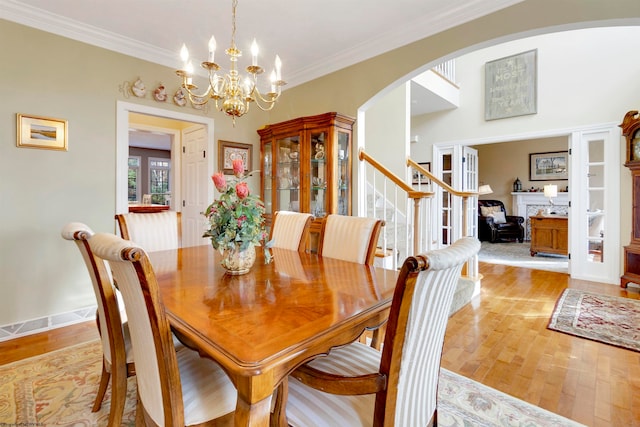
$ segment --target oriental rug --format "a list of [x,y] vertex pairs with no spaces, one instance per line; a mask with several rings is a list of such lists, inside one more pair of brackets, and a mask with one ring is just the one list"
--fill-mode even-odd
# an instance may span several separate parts
[[640,351],[640,300],[598,294],[569,288],[565,290],[558,300],[548,326],[549,329],[605,343],[635,351]]
[[[91,408],[97,391],[101,369],[101,349],[98,341],[93,341],[39,356],[0,366],[0,426],[106,426],[110,407],[110,392],[109,390],[99,412],[92,413]],[[520,400],[449,371],[441,369],[438,402],[438,422],[440,426],[462,427],[477,426],[580,426],[580,424]],[[135,376],[128,381],[127,401],[122,426],[135,426]]]

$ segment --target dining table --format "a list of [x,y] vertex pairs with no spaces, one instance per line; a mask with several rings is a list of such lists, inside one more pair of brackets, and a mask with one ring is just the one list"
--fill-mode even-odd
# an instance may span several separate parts
[[270,426],[272,396],[280,384],[286,384],[287,376],[302,364],[328,352],[334,347],[354,342],[365,330],[377,328],[386,321],[398,275],[397,271],[359,264],[303,252],[271,248],[272,261],[266,264],[262,247],[256,247],[256,262],[247,274],[230,276],[220,264],[221,254],[209,244],[149,253],[162,299],[171,327],[178,338],[205,357],[213,359],[226,371],[237,390],[237,403],[234,418],[234,426]]

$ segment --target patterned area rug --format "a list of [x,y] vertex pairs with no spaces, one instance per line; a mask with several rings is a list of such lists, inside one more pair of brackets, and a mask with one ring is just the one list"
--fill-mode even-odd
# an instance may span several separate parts
[[482,262],[549,271],[568,273],[568,257],[559,255],[538,253],[535,257],[531,257],[530,252],[530,242],[525,242],[521,243],[515,242],[496,243],[486,242],[482,242],[478,257],[479,261]]
[[640,352],[640,301],[633,299],[604,295],[573,289],[566,289],[560,297],[557,303],[547,328],[554,330]]
[[[10,364],[0,366],[0,425],[65,426],[107,426],[110,396],[109,391],[99,412],[93,414],[90,410],[97,390],[101,368],[101,352],[98,340]],[[446,370],[442,369],[440,378],[438,424],[442,426],[460,427],[481,426],[581,426],[574,422]],[[135,378],[129,378],[128,395],[122,426],[133,426],[135,415]]]

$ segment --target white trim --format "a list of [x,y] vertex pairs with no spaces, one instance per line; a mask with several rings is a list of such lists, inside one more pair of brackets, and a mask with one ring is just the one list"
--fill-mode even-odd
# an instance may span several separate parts
[[93,305],[68,312],[54,314],[39,318],[22,321],[13,324],[3,325],[0,326],[0,342],[7,341],[17,338],[55,329],[96,319],[97,306]]

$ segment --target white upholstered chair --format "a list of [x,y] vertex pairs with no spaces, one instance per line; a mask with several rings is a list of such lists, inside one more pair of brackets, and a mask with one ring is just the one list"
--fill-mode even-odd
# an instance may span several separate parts
[[475,238],[465,237],[446,248],[407,258],[400,271],[392,303],[384,345],[381,352],[358,342],[332,350],[327,357],[319,357],[298,369],[290,376],[286,412],[290,426],[420,426],[437,425],[437,391],[442,349],[450,306],[463,264],[478,252],[481,243]]
[[155,213],[137,213],[117,214],[115,217],[118,223],[121,235],[123,239],[132,241],[144,248],[148,252],[181,248],[182,242],[181,213],[174,211],[163,211]]
[[307,238],[309,234],[309,230],[313,217],[310,213],[302,213],[286,211],[278,211],[274,213],[269,240],[272,241],[272,247],[291,250],[296,250],[303,253],[306,249]]
[[[379,235],[384,222],[374,218],[330,214],[325,218],[321,229],[318,253],[324,257],[334,258],[373,266]],[[385,326],[383,325],[373,330],[364,332],[359,340],[365,343],[370,336],[372,346],[379,349],[384,335]]]
[[111,403],[109,417],[109,426],[120,426],[123,412],[126,401],[127,385],[127,378],[135,374],[135,368],[127,324],[122,318],[116,295],[108,265],[102,260],[93,258],[89,250],[88,241],[94,234],[90,228],[84,224],[75,222],[65,225],[62,230],[62,237],[77,244],[90,276],[98,306],[97,321],[100,334],[103,353],[102,373],[98,390],[92,409],[93,413],[100,409],[110,378],[112,383]]
[[373,265],[378,239],[383,222],[382,220],[371,218],[330,214],[325,218],[321,230],[318,252],[321,256],[333,258],[369,265]]
[[237,392],[227,375],[219,365],[209,359],[200,357],[198,353],[185,347],[176,352],[169,323],[160,296],[153,268],[143,248],[112,234],[96,233],[89,241],[89,248],[95,257],[108,261],[123,297],[129,321],[129,327],[135,362],[138,391],[138,401],[136,417],[136,424],[171,426],[199,425],[212,420],[216,422],[230,422],[237,402]]

